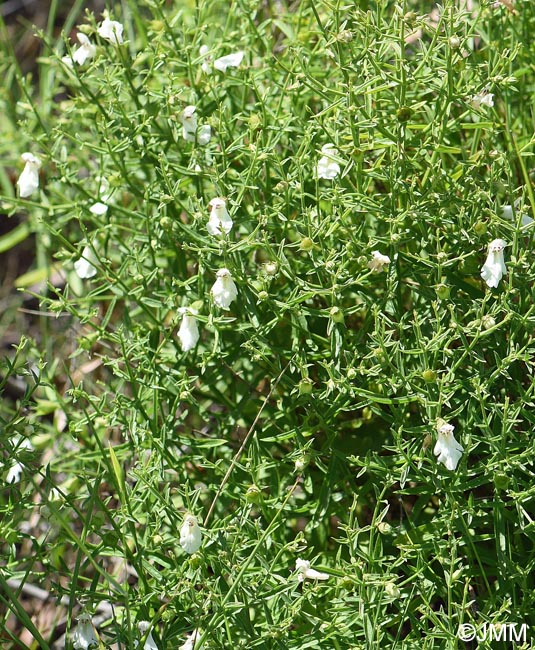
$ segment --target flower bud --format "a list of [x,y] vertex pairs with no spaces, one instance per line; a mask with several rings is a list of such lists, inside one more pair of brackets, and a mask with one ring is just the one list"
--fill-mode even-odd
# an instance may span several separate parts
[[493,317],[489,315],[485,315],[481,320],[481,324],[482,326],[485,330],[489,330],[490,329],[496,325],[496,321]]
[[173,226],[173,222],[171,218],[167,216],[165,216],[160,219],[160,225],[165,232],[169,232],[171,231]]
[[422,377],[426,383],[434,383],[436,380],[437,376],[435,371],[431,369],[427,369],[422,372]]
[[314,247],[314,243],[312,239],[308,237],[304,237],[301,241],[300,244],[300,248],[301,250],[306,252],[310,251]]
[[339,307],[335,306],[333,307],[332,307],[329,314],[331,319],[335,322],[338,323],[343,323],[344,321],[344,316],[343,312]]
[[450,289],[447,285],[443,284],[441,284],[436,287],[436,293],[439,299],[442,300],[447,300],[450,296]]
[[310,458],[307,454],[303,454],[297,458],[295,462],[295,471],[299,473],[302,473],[306,468],[310,462]]
[[480,236],[485,234],[486,233],[488,228],[486,223],[482,221],[478,221],[474,226],[474,232],[478,235]]
[[502,472],[497,472],[494,477],[494,484],[497,490],[505,490],[509,488],[510,478],[506,474]]
[[401,592],[400,590],[394,582],[389,582],[385,584],[385,593],[389,596],[396,599],[400,597],[401,596]]
[[313,388],[313,384],[311,380],[308,378],[304,378],[299,382],[298,386],[298,390],[300,395],[308,395],[312,392]]
[[257,504],[261,502],[262,498],[261,490],[254,484],[249,486],[245,494],[245,500],[249,503],[253,503]]
[[460,46],[460,40],[458,36],[454,35],[449,38],[449,45],[452,50],[457,50]]
[[377,528],[381,534],[385,534],[386,535],[391,533],[392,531],[392,526],[387,522],[385,521],[381,521],[377,526]]

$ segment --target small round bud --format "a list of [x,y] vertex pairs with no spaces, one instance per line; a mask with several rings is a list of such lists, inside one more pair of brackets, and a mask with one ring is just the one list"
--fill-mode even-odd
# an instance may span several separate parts
[[377,528],[381,534],[385,534],[386,535],[391,533],[392,531],[392,526],[387,522],[385,521],[381,521],[377,526]]
[[385,592],[389,597],[396,598],[396,599],[400,597],[401,593],[400,589],[397,586],[394,582],[389,582],[385,584]]
[[332,307],[329,313],[330,317],[334,322],[339,323],[343,323],[344,321],[344,315],[342,311],[339,307],[335,306],[333,307]]
[[431,369],[427,369],[422,372],[422,377],[426,383],[433,383],[436,381],[437,377],[436,372]]
[[252,485],[248,487],[248,488],[245,494],[245,500],[249,503],[253,503],[257,504],[261,502],[262,498],[261,490],[256,485]]
[[295,471],[299,473],[302,473],[306,468],[310,462],[310,458],[307,454],[303,454],[297,458],[295,462]]
[[479,236],[486,234],[488,227],[486,223],[482,221],[478,221],[474,226],[474,232]]
[[348,591],[354,590],[355,586],[355,581],[351,578],[348,576],[344,576],[339,582],[340,587]]
[[451,293],[450,287],[444,284],[441,284],[437,286],[435,290],[437,295],[440,300],[447,300],[450,296],[450,291]]
[[314,243],[312,239],[308,237],[305,237],[301,240],[300,245],[300,249],[307,252],[311,250],[314,246]]
[[449,38],[449,45],[452,50],[457,50],[460,46],[460,40],[458,36],[454,35]]
[[363,420],[370,422],[373,418],[373,413],[372,409],[368,407],[364,407],[362,410],[362,416]]
[[171,218],[167,216],[165,216],[160,219],[160,225],[165,232],[169,232],[172,230],[173,226],[173,222]]
[[263,290],[258,293],[258,300],[260,301],[264,301],[268,299],[269,297],[269,295],[267,291]]
[[298,390],[300,395],[308,395],[312,392],[313,388],[313,384],[311,380],[308,378],[304,378],[299,382],[298,386]]
[[190,567],[194,569],[199,568],[202,564],[203,563],[202,556],[198,553],[194,553],[189,559],[189,563]]
[[338,33],[337,38],[338,40],[345,43],[348,43],[352,41],[354,37],[353,33],[349,30],[342,30]]
[[411,118],[413,114],[413,110],[411,108],[406,106],[401,106],[396,112],[396,116],[397,120],[401,123],[406,123]]
[[261,117],[257,114],[252,114],[249,118],[249,127],[253,130],[260,128],[262,122]]
[[481,324],[482,326],[485,330],[489,330],[490,329],[496,325],[496,321],[493,317],[489,315],[485,315],[481,320]]
[[509,487],[510,479],[506,474],[502,472],[497,472],[494,477],[494,484],[497,490],[505,490]]
[[277,273],[278,269],[278,266],[276,262],[270,261],[272,262],[268,262],[264,265],[265,273],[269,276],[273,276]]
[[349,370],[348,368],[346,375],[349,380],[351,380],[355,378],[357,374],[356,370],[354,368],[350,368]]

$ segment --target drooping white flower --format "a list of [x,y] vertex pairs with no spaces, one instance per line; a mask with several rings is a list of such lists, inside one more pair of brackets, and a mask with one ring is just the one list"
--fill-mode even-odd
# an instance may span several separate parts
[[207,74],[211,74],[212,70],[212,57],[209,55],[210,49],[207,45],[203,44],[199,49],[199,54],[203,60],[201,65],[201,69]]
[[124,28],[122,24],[116,21],[105,18],[97,30],[100,37],[115,45],[123,45],[123,32]]
[[97,272],[95,265],[98,261],[93,248],[89,246],[85,246],[82,252],[82,256],[74,263],[74,268],[78,276],[82,279],[88,279],[94,277]]
[[437,440],[434,449],[434,455],[437,456],[437,462],[444,464],[447,469],[451,471],[455,470],[462,455],[464,448],[458,443],[453,434],[454,426],[440,419],[437,428]]
[[[513,206],[509,205],[504,205],[502,210],[502,214],[503,218],[513,221],[515,221],[515,216],[513,212]],[[525,214],[521,214],[521,226],[524,227],[530,225],[534,221],[531,217]],[[520,208],[520,199],[515,202],[515,211],[518,212]]]
[[185,516],[184,521],[180,530],[180,547],[189,554],[197,552],[201,545],[202,537],[201,531],[195,516],[189,514]]
[[215,69],[225,73],[229,67],[239,67],[245,55],[245,51],[240,51],[217,58],[214,62],[213,65]]
[[481,106],[494,107],[494,94],[489,92],[485,90],[473,96],[471,100],[471,105],[475,108],[480,108]]
[[91,621],[91,617],[87,614],[81,614],[78,619],[78,624],[74,631],[72,641],[73,639],[73,646],[75,650],[87,650],[94,649],[99,647],[99,640]]
[[186,141],[193,142],[197,142],[203,146],[209,143],[211,136],[211,127],[207,125],[198,126],[198,121],[195,106],[190,105],[185,108],[182,113],[180,119],[183,127],[182,132],[183,137]]
[[29,152],[26,152],[21,155],[21,159],[25,162],[25,166],[17,182],[19,189],[19,194],[21,198],[26,198],[30,196],[39,188],[39,169],[41,165],[40,159]]
[[64,56],[62,60],[64,63],[72,67],[73,66],[73,62],[82,65],[88,60],[92,59],[96,55],[97,49],[95,45],[90,40],[87,35],[78,31],[77,36],[80,46],[73,50],[71,55]]
[[372,259],[368,263],[368,268],[376,272],[380,272],[383,271],[384,267],[390,264],[391,260],[388,256],[384,255],[378,251],[372,251]]
[[218,58],[214,60],[212,56],[209,54],[210,48],[206,45],[202,45],[199,50],[200,55],[203,59],[201,66],[202,70],[207,74],[211,74],[214,68],[219,71],[225,73],[229,67],[239,67],[242,62],[245,55],[245,51],[239,51]]
[[90,212],[96,216],[101,216],[105,214],[108,210],[108,206],[106,202],[108,201],[111,195],[109,183],[105,177],[98,177],[97,180],[99,184],[99,188],[98,193],[100,200],[95,203],[89,208]]
[[179,313],[183,314],[180,327],[178,333],[178,337],[181,343],[182,352],[187,352],[195,347],[200,337],[196,316],[198,312],[194,309],[184,307],[179,309]]
[[108,206],[104,203],[98,201],[89,208],[90,212],[96,216],[101,216],[105,214],[108,210]]
[[180,646],[179,650],[200,650],[204,646],[196,645],[198,641],[202,636],[200,630],[195,630],[190,634],[189,634],[182,646]]
[[317,166],[317,175],[318,179],[324,179],[333,180],[340,172],[340,167],[335,159],[338,155],[338,151],[333,144],[329,143],[322,147],[321,151],[323,155],[319,160]]
[[[150,631],[149,632],[144,643],[143,650],[158,650],[158,647],[155,642]],[[140,621],[138,624],[138,629],[143,636],[148,631],[150,627],[150,623],[146,621]],[[138,642],[136,639],[135,643],[136,647],[140,644]]]
[[213,199],[209,203],[210,209],[210,217],[207,226],[208,232],[212,235],[221,235],[223,231],[228,234],[232,228],[233,222],[227,210],[226,203],[224,199],[218,197]]
[[298,573],[298,578],[299,582],[303,582],[305,579],[320,580],[325,580],[329,579],[329,575],[325,573],[318,572],[318,571],[310,567],[311,562],[306,560],[300,559],[296,559],[296,569]]
[[225,268],[221,268],[216,275],[217,279],[212,287],[211,291],[215,304],[222,309],[227,310],[230,308],[230,304],[237,298],[237,288],[229,270]]
[[503,239],[494,239],[489,245],[487,258],[481,270],[481,276],[490,288],[496,288],[502,278],[507,272],[504,260],[504,249],[507,244]]
[[11,466],[6,477],[6,483],[9,484],[16,483],[20,482],[20,479],[24,468],[22,464],[18,461],[14,461]]

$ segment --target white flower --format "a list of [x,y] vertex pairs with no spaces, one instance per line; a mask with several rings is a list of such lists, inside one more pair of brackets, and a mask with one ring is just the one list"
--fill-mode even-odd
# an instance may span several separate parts
[[19,483],[24,468],[22,464],[18,461],[14,461],[10,468],[6,477],[6,483],[8,484],[15,483]]
[[219,58],[215,60],[213,64],[215,69],[225,73],[228,67],[239,67],[244,57],[245,52],[241,51],[237,51],[239,52],[232,53]]
[[93,214],[97,216],[101,216],[107,213],[108,207],[105,203],[99,202],[97,202],[91,206],[89,210]]
[[181,324],[178,333],[178,337],[181,343],[182,352],[186,352],[195,347],[200,337],[197,321],[195,317],[198,311],[190,308],[180,308],[179,313],[183,314]]
[[329,575],[325,573],[322,573],[310,568],[310,561],[299,559],[297,559],[296,564],[296,569],[298,573],[298,578],[299,582],[303,582],[306,579],[325,580],[329,579]]
[[122,24],[116,21],[111,20],[106,18],[101,24],[97,30],[100,37],[115,45],[123,45],[123,32],[124,28]]
[[210,49],[207,45],[203,44],[199,50],[199,55],[204,59],[201,65],[201,69],[207,74],[211,74],[212,70],[211,66],[212,58],[209,54]]
[[209,125],[205,125],[198,127],[198,123],[195,106],[190,105],[185,108],[182,113],[180,119],[183,127],[182,132],[183,137],[186,141],[193,142],[197,141],[200,145],[204,145],[208,144],[211,138],[211,128]]
[[507,274],[507,271],[504,260],[504,255],[503,251],[507,243],[501,239],[495,239],[489,245],[487,258],[481,270],[481,276],[485,281],[489,287],[497,287],[503,275]]
[[[186,640],[182,646],[180,646],[179,650],[195,650],[195,646],[197,642],[201,638],[201,634],[199,630],[194,630],[186,639]],[[197,646],[196,650],[201,650],[202,646]]]
[[494,94],[490,93],[487,91],[483,91],[477,94],[472,97],[471,101],[471,105],[475,108],[480,108],[481,106],[494,107]]
[[62,58],[62,61],[66,64],[72,67],[74,62],[80,65],[82,65],[96,55],[97,48],[84,33],[78,31],[77,36],[80,46],[73,50],[71,56],[67,55]]
[[231,303],[237,298],[237,288],[234,282],[231,274],[229,270],[225,268],[221,268],[216,275],[217,279],[212,287],[211,291],[215,304],[224,310],[228,310]]
[[91,617],[87,614],[82,614],[78,619],[79,622],[73,634],[73,646],[75,650],[88,650],[91,648],[99,648],[99,641],[91,621]]
[[210,216],[207,226],[208,232],[212,235],[221,235],[223,231],[228,234],[232,228],[233,224],[232,220],[227,210],[225,200],[221,198],[215,198],[210,201],[209,205],[211,209]]
[[[152,636],[152,634],[149,630],[149,632],[144,643],[143,650],[159,650]],[[141,634],[144,635],[150,627],[150,623],[146,621],[140,621],[138,624],[138,628]],[[139,644],[136,639],[135,644],[136,648]]]
[[101,216],[107,213],[108,207],[106,203],[109,199],[111,195],[109,191],[110,188],[109,183],[106,178],[102,177],[98,177],[97,179],[99,183],[99,194],[101,201],[98,201],[90,207],[90,212],[97,216]]
[[368,267],[372,270],[377,272],[381,272],[385,266],[389,265],[391,261],[389,257],[380,253],[379,251],[372,251],[372,259],[368,263]]
[[74,263],[74,268],[78,276],[82,279],[88,279],[94,277],[98,271],[93,264],[98,262],[94,250],[89,246],[85,246],[82,252],[82,256]]
[[209,55],[210,49],[207,45],[202,45],[199,50],[200,55],[203,59],[201,66],[202,70],[207,74],[212,74],[212,67],[224,73],[226,72],[229,67],[239,67],[245,55],[245,52],[240,51],[220,57],[213,61],[212,57]]
[[[510,205],[504,205],[502,214],[503,218],[513,221],[516,219],[513,213],[513,207]],[[533,223],[534,219],[525,214],[521,214],[521,227],[527,226],[532,223]],[[515,211],[518,212],[520,208],[520,200],[515,201]]]
[[20,197],[24,198],[28,197],[38,189],[39,185],[39,169],[41,165],[40,159],[28,152],[22,154],[21,159],[25,162],[25,166],[17,182]]
[[184,521],[180,530],[180,547],[189,554],[197,552],[201,545],[201,531],[195,516],[188,514],[184,519]]
[[439,420],[437,431],[437,440],[434,449],[434,455],[437,456],[437,462],[443,463],[448,470],[455,470],[464,450],[464,448],[458,443],[453,434],[454,426],[443,421]]
[[318,162],[317,167],[317,178],[332,180],[340,173],[340,166],[334,159],[338,154],[337,149],[330,143],[323,146],[321,151],[323,155]]

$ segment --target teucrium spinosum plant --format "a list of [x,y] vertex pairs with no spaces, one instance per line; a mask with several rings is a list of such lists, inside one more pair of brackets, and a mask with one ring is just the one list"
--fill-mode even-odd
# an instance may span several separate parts
[[[448,0],[432,11],[418,2],[296,3],[274,7],[252,0],[198,2],[192,7],[148,1],[117,5],[104,20],[90,14],[81,29],[96,49],[77,66],[53,48],[44,63],[56,85],[57,102],[44,120],[37,96],[23,118],[27,139],[10,163],[31,146],[41,160],[39,191],[8,198],[13,211],[25,211],[62,282],[50,277],[41,297],[41,309],[62,319],[62,331],[46,332],[64,346],[30,344],[19,353],[40,359],[42,369],[25,417],[41,460],[10,490],[37,491],[52,517],[39,572],[51,587],[72,599],[70,608],[114,602],[114,618],[98,632],[107,643],[130,643],[138,637],[137,622],[149,620],[157,647],[177,647],[197,635],[203,648],[351,648],[454,647],[460,623],[530,622],[533,609],[533,300],[532,227],[522,219],[535,210],[531,185],[532,121],[526,106],[535,89],[527,46],[535,21],[533,3],[517,1],[514,12],[490,2],[461,3]],[[507,243],[507,275],[502,258],[489,262],[489,241]],[[20,561],[9,552],[4,566],[15,576]]]

